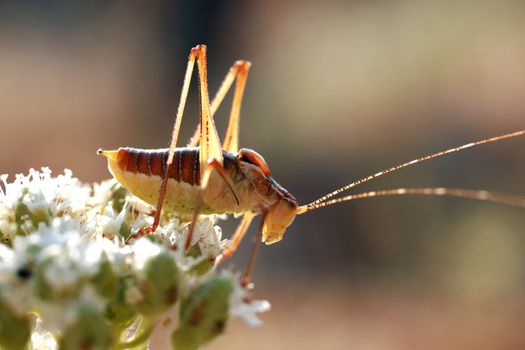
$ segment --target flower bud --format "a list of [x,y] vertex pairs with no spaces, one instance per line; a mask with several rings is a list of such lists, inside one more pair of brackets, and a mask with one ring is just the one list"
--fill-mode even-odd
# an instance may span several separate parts
[[147,260],[143,270],[144,277],[139,280],[139,287],[143,297],[141,301],[137,303],[137,307],[142,314],[147,315],[152,315],[161,313],[165,311],[177,301],[180,277],[180,274],[173,257],[167,252],[163,252]]
[[21,201],[16,205],[14,212],[15,214],[15,219],[18,227],[17,232],[18,235],[24,234],[27,223],[29,222],[33,229],[39,228],[38,227],[41,222],[49,225],[51,220],[50,213],[46,212],[45,209],[40,209],[36,212],[32,212],[26,204]]
[[117,290],[118,286],[118,280],[111,263],[108,259],[106,255],[103,255],[99,264],[99,268],[96,274],[92,277],[92,281],[94,284],[97,291],[104,297],[108,299],[113,298]]
[[172,335],[172,344],[175,349],[196,349],[200,346],[210,341],[223,332],[229,316],[228,312],[229,308],[229,299],[233,289],[233,283],[230,279],[223,277],[217,277],[207,281],[199,287],[186,299],[182,303],[180,313],[180,324],[178,328]]
[[[51,301],[59,301],[69,299],[73,299],[78,296],[84,285],[79,272],[74,269],[77,268],[67,261],[65,266],[57,263],[57,257],[50,256],[40,262],[36,268],[35,277],[35,291],[38,297],[44,300]],[[69,271],[67,273],[63,273],[67,267],[69,267]],[[59,279],[61,283],[57,283]],[[54,279],[53,281],[49,279]]]
[[128,326],[137,316],[137,311],[135,307],[126,302],[126,284],[125,280],[121,280],[117,282],[116,292],[113,299],[109,302],[107,306],[104,314],[106,319],[112,324],[117,326],[117,328],[124,328]]
[[112,339],[106,322],[102,315],[93,308],[85,305],[79,307],[75,322],[68,327],[64,332],[62,338],[59,342],[59,350],[65,350],[90,349],[106,349],[110,348]]
[[124,206],[126,197],[128,193],[125,188],[117,184],[114,184],[111,188],[111,195],[110,200],[112,204],[113,209],[115,213],[118,213],[122,211]]
[[[191,267],[190,272],[197,275],[198,276],[202,276],[211,271],[214,266],[214,260],[212,259],[204,259],[195,265]],[[197,244],[190,249],[188,256],[190,256],[196,258],[202,255],[200,248],[199,248]]]
[[131,234],[131,228],[129,224],[125,221],[123,221],[119,229],[119,235],[124,238],[128,238]]
[[16,315],[4,301],[0,299],[0,348],[6,349],[19,350],[26,349],[26,344],[30,337],[30,323],[28,317],[24,315],[22,316]]

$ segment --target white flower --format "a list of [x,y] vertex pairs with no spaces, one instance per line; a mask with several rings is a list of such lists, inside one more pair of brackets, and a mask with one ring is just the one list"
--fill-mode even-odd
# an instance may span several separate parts
[[203,256],[210,258],[215,258],[223,251],[228,240],[222,240],[222,229],[218,226],[215,225],[216,217],[212,216],[205,217],[196,225],[198,229],[196,230],[201,234],[196,235],[198,244],[200,249]]
[[262,322],[257,316],[258,313],[266,312],[270,310],[271,306],[269,302],[265,300],[251,300],[248,289],[241,285],[241,281],[238,274],[234,274],[230,271],[226,270],[221,273],[221,275],[232,280],[234,288],[230,296],[229,303],[230,315],[234,317],[238,317],[244,320],[249,325],[253,327],[261,326]]
[[95,183],[93,186],[93,193],[91,197],[87,201],[90,206],[95,207],[105,207],[111,199],[114,190],[120,186],[116,180],[112,179],[111,180],[107,180],[100,183]]
[[22,315],[27,312],[31,296],[31,290],[25,281],[23,277],[27,273],[31,272],[25,267],[27,264],[25,255],[20,255],[12,249],[0,243],[0,297],[9,303],[14,312],[18,315]]
[[[23,204],[31,214],[41,222],[48,222],[53,216],[68,214],[74,217],[83,217],[87,210],[86,203],[89,197],[91,189],[87,186],[81,185],[77,178],[73,178],[70,170],[65,170],[63,175],[52,178],[50,168],[42,168],[41,172],[31,169],[28,176],[17,174],[12,184],[7,182],[8,176],[3,174],[0,178],[5,189],[0,188],[0,231],[6,240],[12,240],[17,233],[16,210]],[[18,227],[26,233],[29,233],[36,228],[29,219],[28,214],[21,212],[21,219],[26,221]]]
[[[191,246],[193,246],[197,244],[201,252],[202,257],[205,258],[212,259],[218,256],[230,243],[230,241],[226,239],[222,240],[222,229],[215,224],[217,220],[222,218],[222,216],[216,215],[200,215],[196,224],[194,232],[193,231]],[[177,237],[177,241],[182,242],[182,245],[185,245],[187,239],[190,223],[184,225],[184,227],[178,230],[181,234]]]
[[38,317],[35,322],[35,326],[31,335],[31,340],[29,350],[54,350],[58,349],[58,345],[56,341],[50,332],[46,330],[42,327],[42,320]]
[[111,205],[106,205],[103,212],[99,219],[97,225],[102,229],[102,233],[107,236],[112,237],[118,237],[120,234],[121,228],[126,218],[127,210],[125,206],[120,213],[116,213]]
[[140,272],[143,270],[148,260],[158,255],[162,250],[159,246],[153,243],[148,239],[143,237],[132,243],[133,254],[134,260],[133,258],[133,263],[136,270]]

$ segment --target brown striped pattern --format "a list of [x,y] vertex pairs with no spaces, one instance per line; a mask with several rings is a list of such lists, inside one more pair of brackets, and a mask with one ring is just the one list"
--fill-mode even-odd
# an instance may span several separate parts
[[[131,148],[119,148],[119,167],[123,170],[131,172],[144,174],[150,176],[155,175],[163,177],[169,149],[152,150]],[[199,148],[180,148],[175,151],[173,162],[168,170],[168,177],[178,181],[182,181],[191,185],[200,185],[200,173],[199,152]]]

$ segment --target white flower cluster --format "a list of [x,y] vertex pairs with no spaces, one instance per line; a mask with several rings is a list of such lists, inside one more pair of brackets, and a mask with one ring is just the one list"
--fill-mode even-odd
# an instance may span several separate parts
[[229,272],[214,273],[214,260],[230,243],[223,239],[220,227],[216,226],[217,216],[204,216],[200,218],[193,236],[193,247],[188,255],[182,250],[189,225],[174,218],[162,220],[161,225],[153,235],[134,240],[129,244],[124,243],[125,238],[140,228],[151,224],[153,219],[148,213],[152,209],[128,195],[115,181],[108,181],[92,186],[82,185],[67,169],[63,175],[52,177],[50,169],[44,168],[40,172],[31,170],[28,176],[19,175],[9,184],[6,174],[1,176],[0,193],[0,253],[0,347],[13,349],[38,348],[34,342],[45,341],[47,348],[74,349],[87,342],[98,348],[108,348],[118,345],[147,343],[162,314],[180,309],[179,328],[170,336],[172,343],[195,348],[219,335],[229,316],[244,318],[251,326],[260,324],[256,314],[270,309],[266,301],[249,301],[246,289],[240,286],[239,276]]

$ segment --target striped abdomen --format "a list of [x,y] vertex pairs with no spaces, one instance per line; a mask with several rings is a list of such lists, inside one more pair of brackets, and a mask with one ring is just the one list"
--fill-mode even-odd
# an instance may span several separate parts
[[[168,149],[150,150],[131,148],[120,148],[118,155],[118,165],[122,170],[136,174],[143,174],[149,176],[158,176],[163,177],[164,174],[169,151]],[[181,181],[191,185],[200,185],[200,173],[199,148],[180,148],[175,150],[173,161],[168,170],[168,177],[178,182]]]
[[[129,148],[120,148],[114,151],[106,151],[100,150],[99,153],[107,157],[110,171],[118,182],[130,192],[144,201],[152,205],[156,205],[162,180],[164,175],[169,149],[152,150]],[[168,170],[168,179],[164,204],[165,209],[184,214],[192,214],[195,206],[201,176],[199,154],[199,148],[176,148],[173,161]],[[231,190],[224,181],[216,178],[213,184],[209,184],[204,191],[204,201],[201,212],[205,214],[242,212],[251,209],[253,205],[253,199],[251,185],[245,178],[238,166],[237,156],[231,153],[223,152],[223,164],[225,172],[232,180],[240,197],[240,204],[235,199]]]
[[[231,180],[231,187],[224,178],[213,172],[206,187],[202,189],[203,199],[200,213],[207,214],[258,212],[263,208],[290,212],[294,213],[298,205],[294,197],[281,186],[271,177],[264,159],[254,151],[247,149],[242,149],[235,154],[223,151],[222,157],[224,174]],[[133,195],[152,205],[156,205],[158,200],[163,177],[166,172],[166,163],[169,153],[169,149],[160,149],[156,150],[129,148],[120,148],[116,150],[99,150],[98,153],[105,156],[108,160],[109,169],[117,181]],[[168,169],[168,177],[164,199],[164,209],[178,213],[185,217],[192,216],[196,205],[201,182],[200,155],[199,148],[185,148],[176,148],[173,160]],[[274,229],[282,223],[273,223]],[[267,219],[268,223],[275,221]]]

